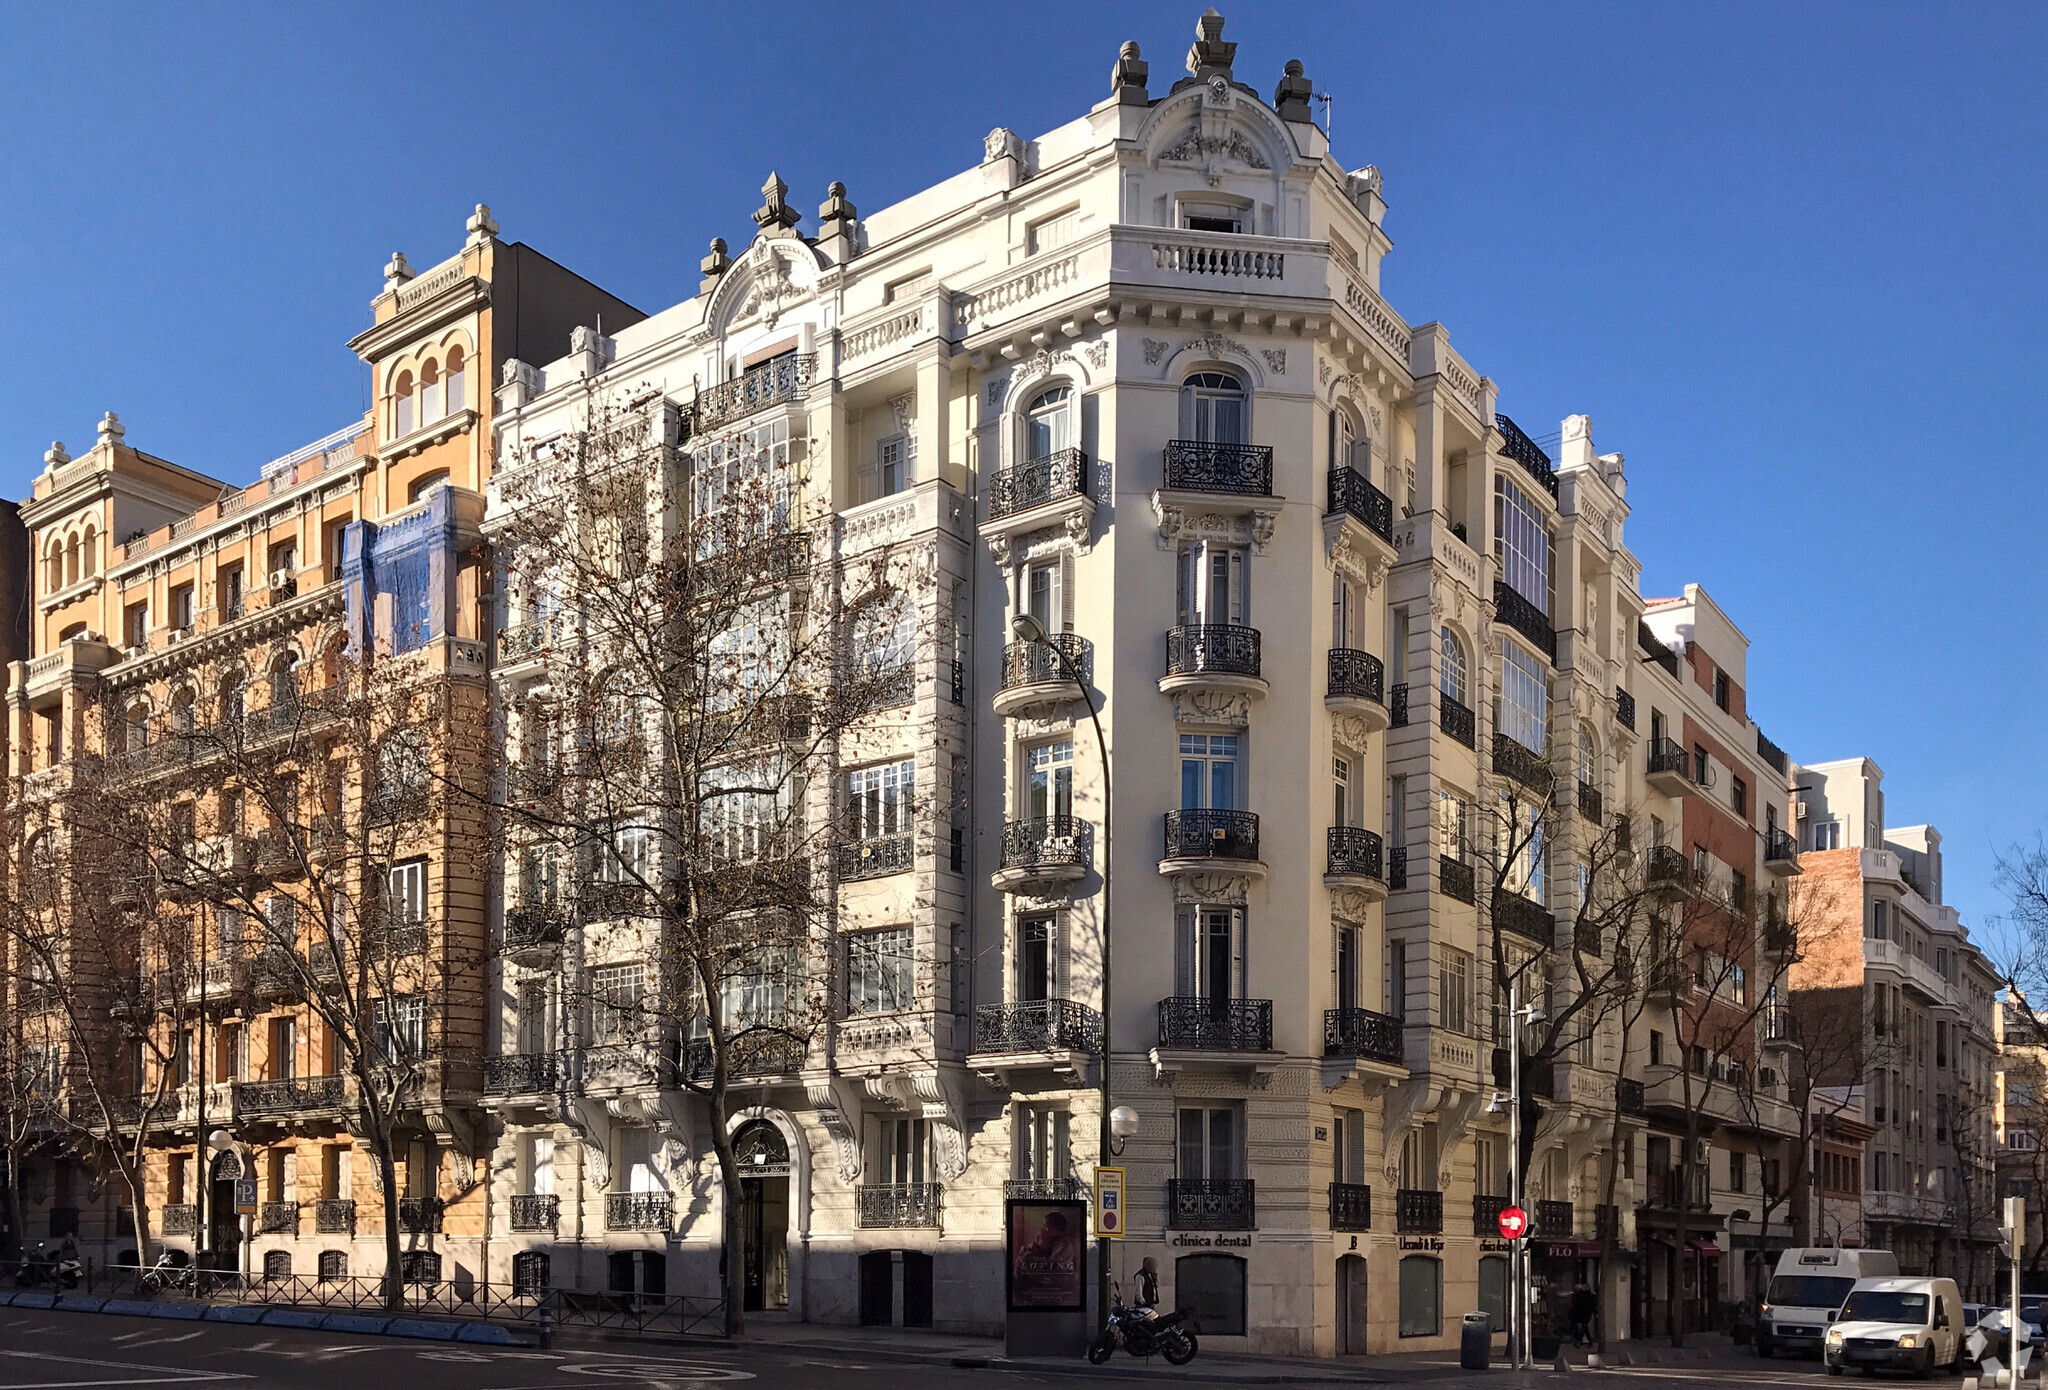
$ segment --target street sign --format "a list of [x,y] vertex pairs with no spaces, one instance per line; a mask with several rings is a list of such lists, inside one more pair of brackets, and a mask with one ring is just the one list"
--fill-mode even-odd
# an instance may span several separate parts
[[1498,1227],[1502,1237],[1511,1240],[1519,1238],[1526,1234],[1528,1227],[1528,1217],[1524,1210],[1515,1206],[1506,1206],[1500,1212],[1498,1218]]
[[237,1215],[256,1215],[258,1211],[258,1182],[252,1178],[241,1178],[234,1181],[234,1196]]
[[1125,1170],[1120,1167],[1098,1167],[1095,1171],[1094,1211],[1093,1222],[1096,1238],[1124,1238],[1125,1230],[1122,1219],[1125,1191]]

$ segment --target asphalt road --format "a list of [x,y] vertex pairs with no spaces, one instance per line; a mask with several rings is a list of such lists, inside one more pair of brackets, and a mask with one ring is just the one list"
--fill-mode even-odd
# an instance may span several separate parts
[[[1127,1385],[1155,1378],[1186,1384],[1191,1378],[1156,1361],[1148,1365],[1119,1356],[1114,1380],[1063,1371],[973,1369],[790,1345],[559,1345],[551,1351],[470,1346],[231,1324],[185,1322],[0,1308],[0,1390],[62,1390],[124,1386],[290,1387],[294,1390],[561,1390],[610,1386],[677,1387],[681,1390],[814,1390],[886,1379],[893,1390],[961,1390],[1022,1383],[1071,1387]],[[1813,1390],[1833,1385],[1817,1361],[1763,1360],[1730,1354],[1711,1363],[1574,1372],[1572,1377],[1654,1383],[1668,1389],[1807,1384]],[[1315,1373],[1364,1383],[1470,1379],[1449,1366],[1341,1364],[1318,1366]],[[1520,1378],[1497,1369],[1491,1377],[1506,1389]],[[1550,1381],[1553,1374],[1543,1371],[1529,1381]]]

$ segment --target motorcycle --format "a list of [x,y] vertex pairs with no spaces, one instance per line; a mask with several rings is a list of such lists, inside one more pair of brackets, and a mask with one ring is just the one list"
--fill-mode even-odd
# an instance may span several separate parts
[[1119,1296],[1112,1300],[1111,1312],[1102,1331],[1088,1349],[1090,1364],[1100,1365],[1108,1361],[1119,1345],[1136,1357],[1148,1357],[1157,1351],[1173,1366],[1185,1365],[1197,1356],[1198,1337],[1188,1322],[1185,1310],[1162,1314],[1147,1308],[1126,1308]]
[[47,1283],[53,1289],[59,1288],[76,1289],[82,1281],[83,1272],[81,1263],[76,1257],[51,1252],[47,1243],[41,1243],[26,1258],[16,1277],[17,1287],[28,1288]]
[[138,1282],[140,1291],[146,1295],[155,1295],[170,1290],[194,1290],[196,1283],[196,1271],[185,1252],[178,1250],[165,1250],[160,1252],[154,1264],[143,1272]]

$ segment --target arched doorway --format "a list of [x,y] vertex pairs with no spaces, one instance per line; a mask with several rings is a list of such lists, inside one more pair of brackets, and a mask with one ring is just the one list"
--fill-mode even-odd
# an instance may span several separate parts
[[742,1176],[743,1310],[748,1311],[780,1311],[788,1308],[788,1243],[790,1163],[787,1142],[775,1125],[757,1118],[744,1124],[734,1136],[735,1157]]
[[1337,1262],[1336,1294],[1337,1300],[1337,1350],[1339,1354],[1357,1355],[1366,1354],[1369,1311],[1367,1293],[1367,1263],[1360,1254],[1344,1254]]
[[238,1269],[240,1265],[241,1224],[236,1205],[235,1182],[244,1176],[243,1162],[232,1148],[216,1154],[212,1164],[208,1196],[209,1253],[207,1262],[215,1269]]

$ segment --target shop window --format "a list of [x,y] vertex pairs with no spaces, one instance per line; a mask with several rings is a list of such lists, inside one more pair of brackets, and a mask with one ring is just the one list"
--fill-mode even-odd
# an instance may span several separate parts
[[1438,1336],[1441,1330],[1441,1262],[1435,1258],[1421,1255],[1411,1255],[1401,1258],[1399,1272],[1399,1335],[1404,1338]]
[[1480,1259],[1478,1270],[1478,1310],[1489,1315],[1491,1327],[1495,1331],[1503,1331],[1507,1328],[1508,1308],[1508,1260],[1500,1256],[1487,1256]]
[[1184,1255],[1175,1261],[1175,1310],[1187,1313],[1200,1336],[1242,1336],[1247,1334],[1247,1262],[1239,1257],[1222,1254]]

